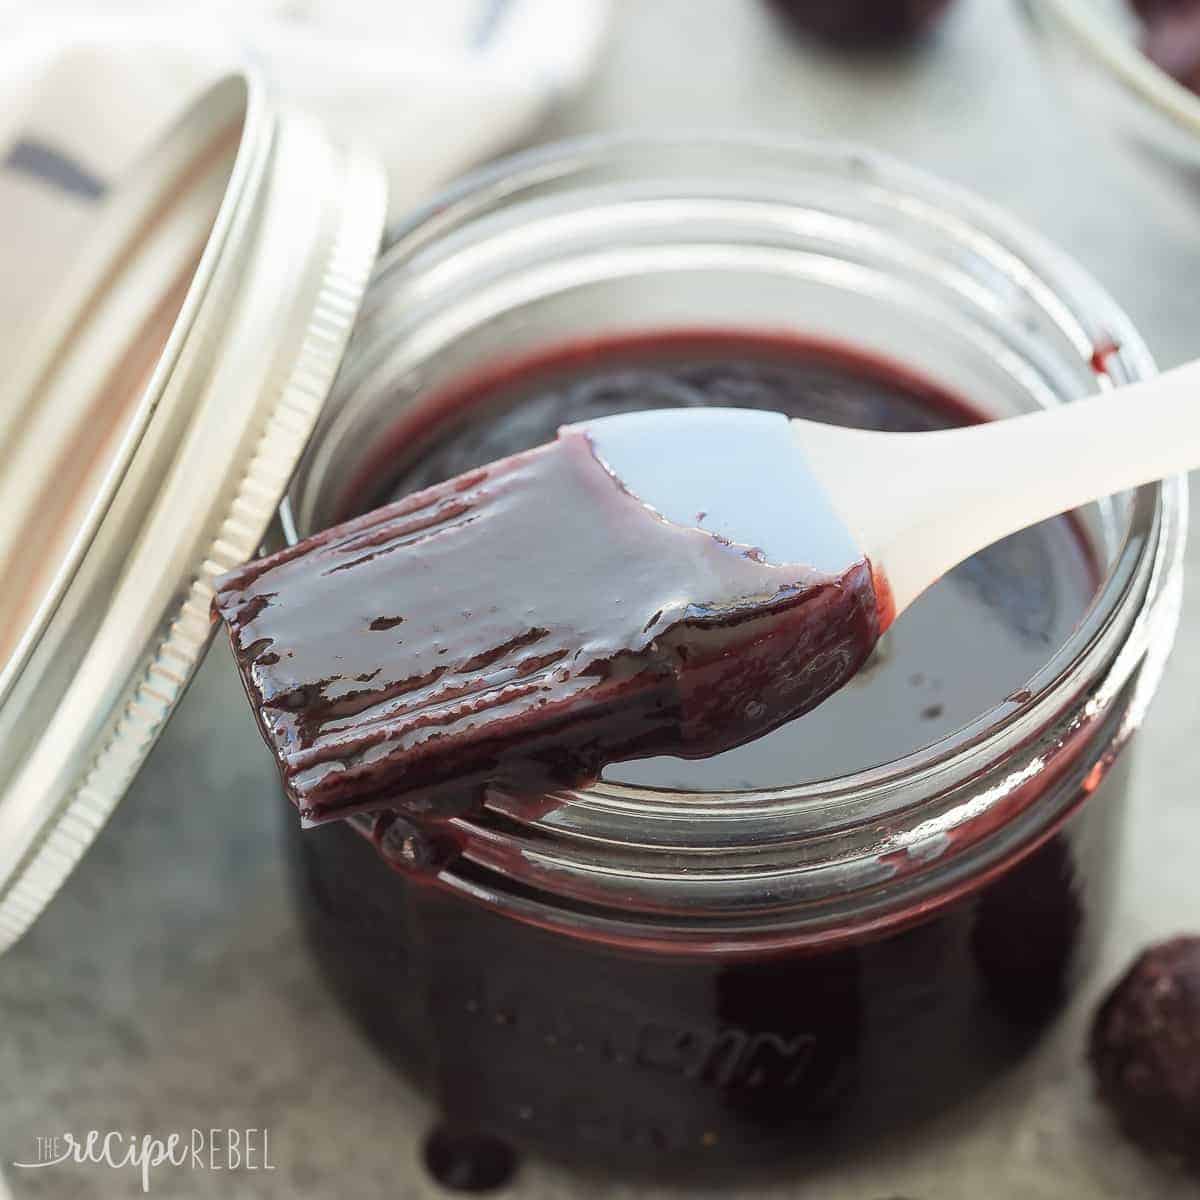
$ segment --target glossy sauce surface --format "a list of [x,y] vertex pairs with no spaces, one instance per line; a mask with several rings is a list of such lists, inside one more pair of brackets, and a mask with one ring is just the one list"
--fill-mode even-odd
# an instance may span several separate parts
[[[603,775],[617,782],[693,790],[780,787],[835,777],[901,757],[960,728],[1019,691],[1072,632],[1096,591],[1097,567],[1077,524],[1070,518],[1058,518],[1007,538],[964,563],[930,588],[883,636],[874,654],[847,686],[801,718],[745,745],[699,761],[664,756],[611,765]],[[787,416],[897,432],[969,424],[980,418],[955,397],[894,367],[819,344],[766,335],[679,332],[577,345],[511,363],[429,399],[398,418],[393,440],[381,444],[362,477],[350,483],[343,504],[360,509],[450,478],[484,463],[547,441],[559,425],[644,409],[715,405],[781,412]]]
[[[533,797],[593,780],[606,763],[666,752],[701,758],[743,743],[809,710],[856,673],[877,641],[880,626],[871,567],[860,557],[839,563],[834,573],[769,561],[761,549],[663,518],[611,472],[623,446],[618,433],[598,427],[595,435],[567,429],[549,443],[463,473],[237,570],[218,582],[216,609],[227,622],[242,678],[289,794],[305,819],[313,822],[379,806],[444,817],[469,811],[493,784]],[[662,455],[687,455],[691,423],[672,438],[656,428],[649,438]],[[694,504],[731,498],[717,476],[700,472]],[[746,507],[772,502],[768,481],[745,494]],[[752,435],[746,461],[731,467],[755,481]],[[765,418],[768,448],[788,426]],[[736,413],[720,427],[727,434],[747,421]],[[804,530],[814,517],[797,510],[794,521]],[[647,430],[639,430],[632,447],[641,455]],[[734,523],[753,533],[752,511]]]

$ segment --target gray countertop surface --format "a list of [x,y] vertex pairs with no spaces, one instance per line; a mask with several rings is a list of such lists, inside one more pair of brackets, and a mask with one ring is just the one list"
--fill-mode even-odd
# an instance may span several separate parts
[[[147,1133],[200,1128],[267,1128],[274,1171],[236,1174],[164,1167],[154,1173],[150,1194],[172,1197],[414,1198],[439,1194],[417,1164],[427,1107],[377,1059],[332,1001],[300,942],[278,853],[283,808],[224,646],[218,645],[119,812],[37,926],[0,964],[0,1160],[13,1196],[96,1200],[140,1194],[136,1173],[89,1165],[20,1170],[7,1165],[33,1157],[36,1137],[95,1129]],[[596,79],[540,131],[545,139],[591,130],[664,127],[743,128],[856,139],[910,159],[993,198],[1068,250],[1121,299],[1164,366],[1200,351],[1200,199],[1144,171],[1085,126],[1046,82],[1009,5],[1001,0],[963,0],[937,42],[918,54],[882,62],[846,61],[786,42],[754,0],[624,0]],[[1083,1030],[1098,992],[1143,943],[1200,924],[1200,806],[1196,789],[1200,703],[1192,671],[1200,649],[1200,589],[1193,588],[1172,666],[1142,734],[1116,929],[1098,976],[1032,1057],[912,1141],[874,1146],[824,1172],[744,1194],[833,1200],[1109,1198],[1164,1200],[1200,1195],[1200,1187],[1146,1161],[1119,1138],[1092,1098],[1082,1059]],[[506,1194],[517,1197],[638,1196],[637,1188],[579,1180],[559,1168],[528,1162]],[[1194,545],[1187,564],[1190,587],[1200,561]]]

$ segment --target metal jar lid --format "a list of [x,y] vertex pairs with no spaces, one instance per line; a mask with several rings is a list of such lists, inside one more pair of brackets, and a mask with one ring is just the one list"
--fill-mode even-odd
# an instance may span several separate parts
[[367,152],[335,146],[318,127],[277,110],[254,75],[229,76],[207,91],[110,200],[96,233],[41,328],[0,383],[0,952],[20,936],[55,894],[129,786],[196,670],[210,642],[212,580],[255,555],[332,385],[379,246],[385,210],[383,173]]

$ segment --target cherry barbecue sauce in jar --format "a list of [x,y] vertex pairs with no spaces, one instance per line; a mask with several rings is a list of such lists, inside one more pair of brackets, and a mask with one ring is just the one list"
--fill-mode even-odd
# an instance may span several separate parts
[[[820,951],[725,957],[715,943],[689,956],[624,947],[605,938],[572,938],[492,915],[419,874],[421,863],[441,864],[436,835],[405,824],[406,842],[385,831],[379,853],[360,823],[314,828],[296,836],[309,929],[337,984],[389,1055],[432,1084],[450,1122],[553,1151],[699,1156],[709,1162],[786,1151],[826,1136],[825,1125],[884,1107],[884,1116],[944,1102],[985,1057],[1003,1062],[1062,1001],[1093,910],[1102,911],[1112,845],[1096,805],[1081,839],[1069,823],[1004,879],[904,932]],[[1094,594],[1097,574],[1082,533],[1062,517],[991,547],[940,581],[884,643],[859,679],[815,712],[747,745],[706,760],[652,759],[612,766],[609,780],[686,792],[772,789],[893,759],[967,723],[990,700],[1017,690],[1073,628]],[[844,353],[778,338],[713,333],[667,334],[574,346],[505,368],[419,406],[348,494],[360,511],[553,438],[558,425],[648,407],[743,404],[800,417],[897,431],[935,428],[976,419],[965,406],[931,386]],[[471,846],[461,823],[440,834]],[[972,1053],[964,1057],[963,1027],[971,1029]]]
[[[1019,532],[958,567],[896,620],[858,677],[815,711],[749,744],[705,760],[655,758],[612,765],[596,785],[537,799],[491,791],[481,811],[419,828],[383,814],[302,829],[288,812],[289,845],[304,922],[321,966],[370,1037],[437,1104],[443,1124],[426,1157],[442,1179],[468,1188],[504,1178],[509,1146],[596,1167],[686,1173],[793,1159],[907,1127],[1013,1063],[1068,1001],[1108,922],[1129,755],[1121,753],[1153,693],[1174,628],[1183,497],[1163,484]],[[1070,400],[1153,369],[1118,309],[1074,270],[978,204],[873,157],[827,147],[611,141],[541,152],[473,178],[400,231],[378,270],[331,405],[282,512],[291,539],[553,437],[560,424],[646,408],[723,405],[894,431],[945,427]],[[1098,378],[1091,359],[1105,337],[1113,347]]]

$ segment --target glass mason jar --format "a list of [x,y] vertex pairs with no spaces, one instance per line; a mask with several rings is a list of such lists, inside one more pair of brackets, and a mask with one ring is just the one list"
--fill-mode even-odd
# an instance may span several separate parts
[[[836,778],[761,791],[675,791],[602,782],[534,809],[494,792],[480,815],[455,821],[463,856],[425,871],[394,869],[354,821],[288,833],[302,911],[320,962],[368,1033],[431,1096],[452,1125],[581,1162],[707,1169],[836,1144],[844,1134],[893,1127],[946,1102],[1013,1060],[1068,998],[1108,921],[1129,754],[1124,752],[1157,685],[1179,614],[1186,491],[1178,479],[1112,498],[1078,514],[1104,576],[1082,621],[1027,685],[956,731],[901,758]],[[617,139],[579,141],[520,156],[470,177],[396,231],[378,267],[334,394],[281,512],[284,535],[294,540],[344,516],[356,481],[412,421],[422,399],[498,362],[576,341],[665,330],[788,331],[843,344],[913,370],[997,417],[1064,402],[1153,373],[1151,358],[1125,316],[1099,288],[1047,245],[965,194],[855,148],[756,139]]]

